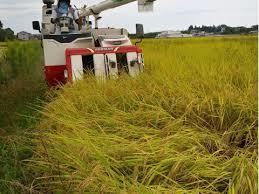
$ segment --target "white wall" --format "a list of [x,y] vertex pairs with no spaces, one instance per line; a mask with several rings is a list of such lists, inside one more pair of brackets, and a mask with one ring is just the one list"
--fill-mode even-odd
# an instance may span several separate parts
[[30,34],[28,33],[21,33],[23,32],[17,34],[17,38],[20,40],[29,40],[30,38]]

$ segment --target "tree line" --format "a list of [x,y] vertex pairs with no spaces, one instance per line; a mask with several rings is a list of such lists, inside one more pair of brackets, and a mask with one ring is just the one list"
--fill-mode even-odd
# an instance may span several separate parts
[[[186,30],[181,31],[181,33],[186,34],[191,34],[197,32],[197,33],[202,32],[209,33],[226,35],[231,34],[248,34],[254,31],[254,32],[258,31],[258,25],[254,25],[250,27],[246,27],[242,26],[238,27],[233,27],[222,24],[223,25],[214,26],[216,25],[208,26],[204,25],[200,26],[196,26],[190,25],[188,29]],[[151,33],[146,33],[144,36],[144,38],[154,38],[159,34],[162,32],[149,32]],[[129,34],[130,38],[137,38],[136,34]]]
[[196,31],[198,32],[202,32],[202,31],[207,33],[222,34],[248,34],[254,31],[258,31],[258,25],[254,25],[250,27],[238,26],[240,27],[234,27],[228,26],[224,24],[218,26],[212,25],[214,26],[206,26],[204,25],[200,26],[196,26],[190,25],[190,26],[187,31],[182,31],[182,33],[191,34],[191,33]]
[[0,21],[0,42],[2,42],[15,39],[14,31],[10,28],[4,28],[4,26],[1,20]]

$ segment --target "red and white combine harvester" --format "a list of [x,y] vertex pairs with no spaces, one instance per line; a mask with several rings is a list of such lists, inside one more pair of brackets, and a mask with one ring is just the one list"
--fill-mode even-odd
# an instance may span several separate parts
[[[89,7],[85,6],[82,8],[77,10],[81,22],[81,26],[77,28],[75,23],[76,28],[73,33],[69,32],[68,27],[69,18],[63,17],[59,18],[59,22],[54,24],[51,20],[55,9],[54,0],[43,0],[42,17],[42,29],[38,21],[33,21],[33,29],[41,31],[42,37],[42,42],[44,51],[45,67],[45,75],[47,83],[50,87],[68,83],[83,79],[84,75],[90,73],[101,79],[112,77],[116,78],[121,74],[126,73],[133,77],[139,74],[143,71],[144,63],[142,52],[140,48],[132,44],[128,36],[127,29],[98,28],[98,21],[100,18],[100,12],[117,7],[136,1],[138,1],[138,5],[139,11],[152,11],[154,0],[107,0],[95,5]],[[143,27],[140,23],[136,25],[137,36],[140,38],[144,35]],[[93,16],[96,25],[92,28],[92,23],[89,19],[89,16]]]

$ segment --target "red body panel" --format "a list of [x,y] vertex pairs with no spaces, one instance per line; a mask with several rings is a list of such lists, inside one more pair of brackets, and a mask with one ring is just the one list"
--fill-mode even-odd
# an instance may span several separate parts
[[[117,53],[124,53],[131,52],[142,53],[142,51],[139,47],[135,46],[122,46],[118,47],[108,47],[88,48],[75,48],[67,49],[65,54],[66,56],[66,63],[65,65],[51,66],[45,66],[45,74],[46,80],[49,86],[51,87],[56,86],[60,84],[65,84],[68,82],[72,82],[72,71],[71,56],[74,55],[91,55],[96,54]],[[64,72],[65,70],[67,70],[68,76],[67,80],[66,77],[65,79]]]
[[133,52],[142,53],[142,51],[139,47],[135,46],[122,46],[118,47],[107,47],[89,48],[85,48],[87,49],[81,48],[77,48],[67,49],[66,52],[66,57],[73,55],[80,55],[97,54],[115,53],[122,53]]
[[67,81],[65,77],[64,76],[64,70],[66,69],[66,65],[61,65],[57,66],[45,66],[45,78],[47,83],[49,87],[53,87],[61,84],[65,84]]

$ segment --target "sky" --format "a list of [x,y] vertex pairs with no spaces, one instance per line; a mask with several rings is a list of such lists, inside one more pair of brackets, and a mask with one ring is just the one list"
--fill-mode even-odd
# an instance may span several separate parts
[[[182,30],[186,29],[191,25],[215,25],[226,24],[232,26],[244,26],[248,27],[257,23],[257,0],[179,0],[156,0],[154,4],[154,12],[148,13],[138,13],[137,3],[135,2],[101,13],[102,18],[99,27],[109,27],[124,28],[128,29],[131,33],[135,33],[135,23],[143,23],[146,32],[150,32],[168,30]],[[29,32],[33,32],[31,22],[35,20],[41,20],[41,14],[42,0],[0,0],[0,20],[4,23],[4,27],[11,27],[16,33],[24,30]],[[101,2],[103,0],[71,0],[72,4],[78,7],[82,7],[84,4],[91,5]]]

